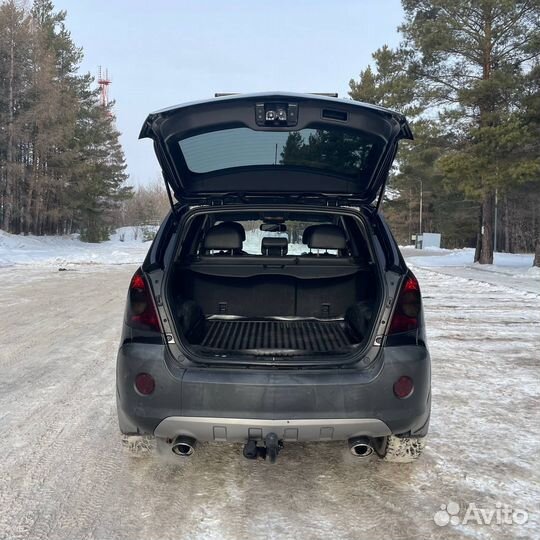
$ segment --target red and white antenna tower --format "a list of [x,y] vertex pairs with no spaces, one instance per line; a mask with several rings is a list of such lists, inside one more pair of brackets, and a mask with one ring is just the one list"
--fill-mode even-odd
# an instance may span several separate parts
[[107,107],[108,105],[108,88],[112,81],[109,79],[108,70],[106,68],[103,75],[101,66],[99,66],[98,73],[98,82],[100,89],[100,101],[102,106]]

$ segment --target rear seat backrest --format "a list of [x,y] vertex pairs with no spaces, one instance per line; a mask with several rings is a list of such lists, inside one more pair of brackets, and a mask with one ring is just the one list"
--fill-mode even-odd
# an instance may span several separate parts
[[263,237],[261,244],[261,251],[262,255],[271,256],[282,256],[287,255],[288,249],[288,239],[281,237]]

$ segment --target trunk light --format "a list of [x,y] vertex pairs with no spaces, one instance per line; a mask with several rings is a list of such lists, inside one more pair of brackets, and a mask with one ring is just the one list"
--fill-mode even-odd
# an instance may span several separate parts
[[412,394],[414,387],[413,382],[411,378],[407,376],[402,376],[394,383],[393,388],[394,394],[400,399],[404,399],[408,397]]
[[155,381],[153,377],[149,374],[145,373],[139,373],[135,378],[135,386],[138,392],[143,395],[148,395],[154,392],[155,386]]

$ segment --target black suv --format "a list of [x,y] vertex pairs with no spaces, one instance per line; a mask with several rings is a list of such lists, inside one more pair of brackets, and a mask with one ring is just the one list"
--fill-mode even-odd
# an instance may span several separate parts
[[430,358],[426,344],[420,290],[416,278],[407,268],[388,227],[378,210],[400,139],[413,139],[405,117],[389,110],[352,101],[309,95],[273,93],[229,96],[170,108],[148,115],[140,136],[153,139],[173,209],[162,225],[143,264],[131,280],[117,365],[117,398],[120,429],[128,442],[149,435],[182,459],[193,454],[197,441],[240,442],[246,458],[266,457],[273,462],[284,444],[300,441],[347,441],[352,455],[363,458],[375,453],[384,460],[406,462],[418,458],[424,446],[430,417]]

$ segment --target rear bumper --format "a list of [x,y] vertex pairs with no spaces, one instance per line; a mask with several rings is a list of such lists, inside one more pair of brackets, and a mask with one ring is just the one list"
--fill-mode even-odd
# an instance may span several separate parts
[[[272,431],[286,439],[302,441],[343,440],[356,435],[383,436],[391,433],[422,437],[427,432],[430,409],[430,358],[426,347],[409,345],[384,348],[376,361],[368,369],[272,370],[191,367],[186,369],[169,357],[167,348],[163,345],[127,343],[119,349],[117,367],[117,399],[120,428],[123,433],[153,434],[170,439],[179,434],[189,435],[201,440],[245,441],[251,436],[256,438]],[[151,374],[156,379],[156,389],[149,397],[138,394],[134,386],[135,375],[142,372]],[[402,374],[412,377],[415,387],[411,397],[400,400],[393,394],[393,384]]]
[[345,440],[355,436],[381,437],[391,434],[390,429],[379,419],[324,419],[270,420],[209,417],[190,417],[172,416],[162,421],[157,427],[154,433],[156,437],[171,439],[180,434],[189,436],[201,441],[232,442],[244,442],[248,440],[264,440],[269,433],[275,433],[280,440],[292,442]]

